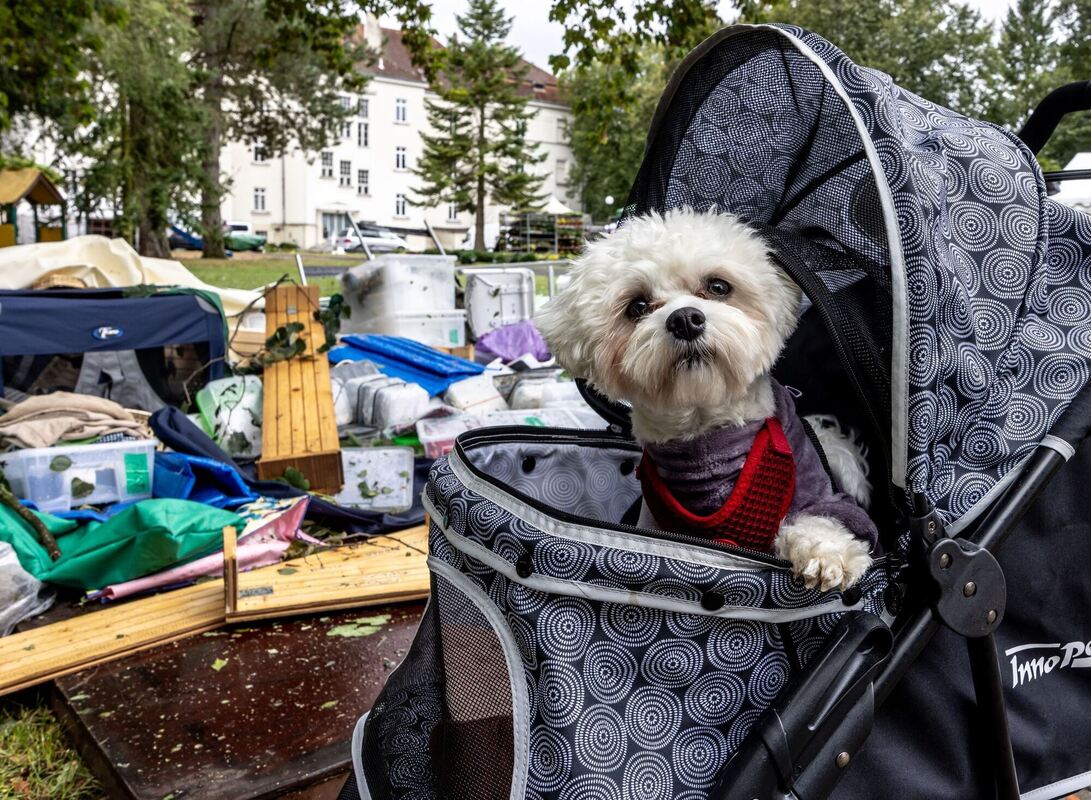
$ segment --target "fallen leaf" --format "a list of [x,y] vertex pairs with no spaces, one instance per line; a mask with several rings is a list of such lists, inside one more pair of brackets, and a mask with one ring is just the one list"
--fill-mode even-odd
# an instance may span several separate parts
[[285,575],[291,575],[297,573],[298,569],[291,567],[285,567],[277,570],[278,574]]
[[223,667],[227,665],[228,659],[218,658],[210,665],[213,670],[218,672],[223,669]]
[[331,708],[337,705],[339,701],[335,700],[327,701],[320,706],[320,710],[323,710]]
[[63,455],[59,455],[50,460],[49,469],[54,472],[63,472],[72,466],[72,460],[67,456]]

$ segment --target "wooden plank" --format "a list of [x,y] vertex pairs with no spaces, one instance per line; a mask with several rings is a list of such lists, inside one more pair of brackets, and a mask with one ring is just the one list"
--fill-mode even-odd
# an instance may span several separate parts
[[237,538],[235,527],[228,526],[223,529],[223,578],[225,589],[225,616],[232,614],[237,609],[238,589]]
[[[429,595],[429,574],[425,558],[427,547],[427,530],[423,526],[369,540],[354,548],[343,548],[322,552],[291,563],[291,569],[257,570],[239,575],[239,594],[235,611],[226,616],[230,622],[356,607],[367,604],[418,599]],[[360,548],[367,548],[362,556]]]
[[[121,602],[70,619],[0,638],[0,695],[37,684],[155,646],[215,629],[229,620],[225,607],[225,581],[218,579],[148,597]],[[230,619],[279,617],[299,613],[365,606],[388,601],[427,597],[426,529],[419,527],[240,574],[238,610]],[[264,587],[272,587],[271,593],[252,596],[248,589],[264,592]]]
[[267,479],[281,477],[288,467],[299,469],[310,481],[312,489],[332,495],[341,490],[343,478],[328,359],[316,351],[324,341],[323,326],[312,316],[319,305],[318,288],[281,285],[267,292],[267,335],[272,336],[279,327],[298,322],[304,326],[300,335],[306,346],[301,356],[270,365],[266,368],[264,378],[264,396],[263,453],[258,465],[259,476]]

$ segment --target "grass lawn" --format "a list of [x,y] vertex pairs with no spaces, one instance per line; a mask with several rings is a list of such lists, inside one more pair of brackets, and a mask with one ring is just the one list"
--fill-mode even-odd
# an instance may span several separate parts
[[6,700],[0,706],[0,800],[98,800],[107,796],[84,765],[65,737],[59,724],[47,706],[22,706]]
[[[274,282],[287,273],[292,278],[298,280],[298,274],[293,254],[252,254],[246,253],[227,259],[208,259],[184,257],[179,260],[200,279],[210,284],[221,287],[253,290]],[[362,257],[304,253],[303,258],[305,267],[348,267],[361,263]],[[308,284],[319,285],[321,296],[327,296],[336,292],[340,284],[337,276],[308,276]]]

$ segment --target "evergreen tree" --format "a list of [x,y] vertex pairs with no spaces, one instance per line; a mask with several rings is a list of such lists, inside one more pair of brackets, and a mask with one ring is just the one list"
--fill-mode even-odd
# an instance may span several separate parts
[[[1091,0],[1062,0],[1058,7],[1059,52],[1057,72],[1053,83],[1043,88],[1050,89],[1068,82],[1082,80],[1091,80],[1091,25]],[[1067,164],[1076,153],[1091,151],[1091,112],[1069,114],[1065,117],[1041,154],[1040,160],[1051,169],[1058,169]]]
[[989,120],[1016,130],[1024,123],[1036,104],[1059,83],[1057,74],[1059,49],[1054,32],[1056,13],[1052,4],[1034,0],[1018,0],[1009,10],[1002,24],[992,69],[992,91],[985,115]]
[[544,159],[526,140],[527,123],[533,115],[520,91],[528,68],[516,49],[504,43],[512,25],[495,0],[470,0],[468,13],[457,17],[460,34],[453,35],[441,56],[437,76],[430,87],[438,99],[425,100],[430,133],[422,135],[424,151],[414,172],[423,182],[415,191],[417,205],[432,206],[453,201],[460,211],[471,212],[475,217],[474,249],[484,249],[484,215],[487,201],[522,210],[540,207],[544,198],[539,192],[544,177],[535,175],[530,168]]

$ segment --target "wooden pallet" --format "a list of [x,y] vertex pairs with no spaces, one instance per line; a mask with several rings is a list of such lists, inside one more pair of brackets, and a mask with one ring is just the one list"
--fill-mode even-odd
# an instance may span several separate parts
[[237,575],[236,611],[229,616],[225,609],[225,581],[215,580],[112,606],[0,639],[0,695],[117,659],[126,655],[221,627],[229,621],[278,617],[427,597],[429,586],[426,562],[427,532],[423,526]]
[[309,480],[311,490],[333,495],[343,487],[343,472],[333,402],[329,363],[326,355],[315,352],[324,342],[323,326],[312,315],[319,306],[318,287],[289,284],[275,287],[267,292],[265,300],[266,336],[271,337],[279,327],[295,322],[304,325],[301,335],[307,346],[302,355],[268,365],[264,372],[262,457],[258,464],[259,478],[279,479],[290,466],[297,469]]

